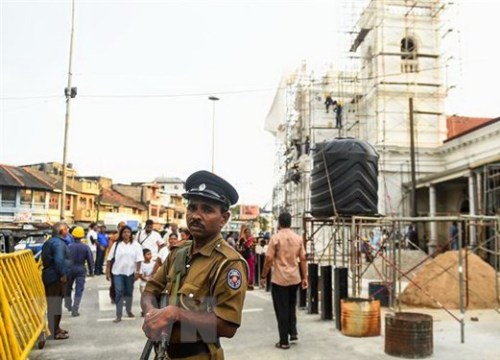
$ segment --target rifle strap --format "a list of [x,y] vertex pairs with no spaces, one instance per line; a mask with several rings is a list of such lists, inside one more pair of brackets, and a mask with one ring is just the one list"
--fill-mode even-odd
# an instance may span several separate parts
[[192,244],[189,244],[179,249],[175,255],[174,265],[175,275],[175,279],[172,293],[170,295],[170,299],[169,304],[174,305],[178,305],[178,292],[180,285],[181,279],[185,276],[186,272],[186,264],[189,252],[191,248]]

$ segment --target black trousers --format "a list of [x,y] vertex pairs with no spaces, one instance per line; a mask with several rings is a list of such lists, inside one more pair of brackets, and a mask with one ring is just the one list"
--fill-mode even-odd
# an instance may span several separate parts
[[106,249],[105,246],[101,251],[100,247],[101,246],[97,244],[96,247],[96,257],[94,273],[96,275],[102,275],[103,273],[103,269],[105,253]]
[[296,315],[297,292],[299,284],[288,286],[281,286],[273,283],[271,288],[272,298],[278,326],[280,341],[280,345],[289,345],[289,336],[297,336]]
[[65,283],[58,281],[54,283],[49,285],[44,284],[47,301],[47,314],[48,326],[51,333],[49,339],[54,338],[60,329],[59,325],[61,320],[62,314],[62,304],[63,298],[65,294]]

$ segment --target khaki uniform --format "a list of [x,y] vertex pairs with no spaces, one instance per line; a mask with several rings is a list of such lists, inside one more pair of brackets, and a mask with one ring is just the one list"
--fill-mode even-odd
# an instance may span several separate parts
[[[170,253],[163,265],[146,285],[145,290],[158,296],[165,291],[169,297],[169,305],[176,305],[192,312],[212,312],[219,318],[236,325],[240,326],[243,305],[248,282],[248,268],[245,261],[220,235],[202,247],[198,252],[192,254],[192,247],[189,248],[185,262],[186,272],[179,282],[178,289],[177,304],[172,303],[175,301],[172,295],[175,285],[176,272],[175,267],[175,254],[181,255],[180,248]],[[208,345],[212,355],[204,354],[183,358],[191,360],[206,359],[224,359],[222,348],[212,345]],[[180,327],[176,324],[173,329],[170,338],[170,344],[185,342],[202,341],[200,337],[196,339],[181,339]]]

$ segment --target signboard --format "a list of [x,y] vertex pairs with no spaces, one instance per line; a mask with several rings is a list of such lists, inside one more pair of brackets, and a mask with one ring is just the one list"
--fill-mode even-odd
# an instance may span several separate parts
[[258,218],[260,214],[260,210],[259,206],[255,205],[240,205],[239,208],[239,220],[254,220]]
[[104,225],[106,225],[107,229],[110,230],[116,229],[116,225],[123,220],[127,225],[131,227],[133,231],[137,231],[141,221],[137,216],[132,215],[128,214],[114,213],[106,213],[104,217]]

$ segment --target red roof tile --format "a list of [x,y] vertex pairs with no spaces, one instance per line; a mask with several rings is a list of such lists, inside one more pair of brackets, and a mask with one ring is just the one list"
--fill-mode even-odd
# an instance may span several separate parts
[[461,135],[489,122],[495,119],[488,118],[484,118],[463,116],[447,116],[447,138],[449,139]]
[[142,204],[118,192],[111,189],[102,189],[101,194],[101,203],[118,206],[124,206],[134,208],[141,210],[146,210],[146,207]]

